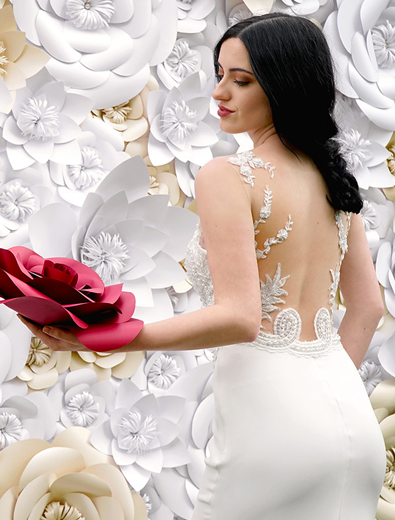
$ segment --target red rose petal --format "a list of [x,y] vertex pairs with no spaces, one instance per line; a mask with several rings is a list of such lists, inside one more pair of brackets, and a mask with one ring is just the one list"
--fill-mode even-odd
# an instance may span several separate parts
[[103,282],[99,275],[95,271],[89,267],[73,259],[67,258],[50,258],[48,259],[55,263],[60,263],[72,268],[78,275],[78,281],[76,287],[76,289],[80,290],[86,286],[92,287],[92,292],[102,294],[105,287]]
[[0,268],[7,272],[8,272],[27,282],[33,278],[27,270],[23,266],[23,264],[19,263],[18,260],[12,252],[4,249],[0,249]]
[[75,288],[59,280],[47,278],[35,278],[29,285],[62,305],[86,303],[94,302],[93,301]]

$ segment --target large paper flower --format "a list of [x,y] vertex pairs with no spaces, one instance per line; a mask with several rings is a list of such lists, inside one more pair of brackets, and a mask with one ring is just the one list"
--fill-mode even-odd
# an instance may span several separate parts
[[20,28],[25,31],[29,40],[37,46],[42,47],[52,58],[46,66],[55,79],[63,82],[75,92],[83,93],[93,100],[95,108],[104,108],[121,104],[138,94],[147,82],[150,72],[149,65],[156,65],[166,58],[175,42],[177,27],[176,0],[143,1],[125,0],[119,2],[112,0],[68,0],[64,1],[50,0],[44,3],[34,0],[13,0],[15,18]]
[[60,196],[66,201],[73,205],[81,207],[88,193],[95,190],[100,181],[104,179],[107,174],[119,164],[129,158],[128,154],[123,152],[124,142],[118,133],[98,118],[90,118],[81,125],[82,132],[77,138],[81,153],[81,162],[77,163],[62,164],[51,162],[49,168],[52,180],[59,186],[58,191]]
[[148,149],[150,159],[154,165],[166,164],[176,157],[183,162],[191,161],[201,166],[213,158],[210,148],[218,141],[216,134],[212,128],[202,120],[208,113],[210,98],[201,96],[201,87],[199,74],[195,73],[185,79],[178,87],[174,87],[167,95],[162,91],[155,91],[150,93],[148,101],[148,115],[151,128]]
[[203,31],[206,27],[206,22],[205,18],[212,12],[215,6],[215,0],[177,0],[178,16],[179,21],[178,24],[178,31],[182,33],[198,33]]
[[394,0],[382,3],[378,2],[373,3],[368,0],[345,0],[338,3],[338,9],[334,11],[328,16],[324,29],[329,41],[338,72],[338,88],[345,95],[356,100],[359,107],[366,116],[378,126],[384,129],[393,131],[395,112],[395,56],[393,52],[393,46],[395,31]]
[[46,260],[30,249],[18,246],[9,250],[0,249],[0,294],[5,300],[1,302],[27,318],[42,325],[56,324],[68,328],[88,347],[93,350],[110,350],[121,347],[133,339],[141,330],[142,322],[130,318],[134,310],[135,299],[132,293],[123,293],[120,285],[105,287],[100,277],[90,268],[72,259],[64,258],[54,258]]
[[365,230],[373,260],[376,261],[377,253],[380,246],[386,241],[391,241],[391,229],[395,210],[394,203],[386,199],[381,190],[371,188],[363,193],[364,200],[361,214]]
[[165,396],[156,398],[151,393],[144,396],[136,386],[131,381],[124,379],[120,384],[116,398],[116,405],[110,419],[97,428],[90,439],[94,447],[109,455],[112,455],[126,478],[135,490],[140,491],[147,483],[152,473],[160,473],[163,469],[182,465],[190,461],[187,451],[178,437],[180,430],[177,425],[180,420],[184,410],[184,398]]
[[[15,97],[15,91],[26,86],[26,79],[31,77],[44,67],[50,57],[43,51],[25,43],[25,34],[17,29],[11,6],[7,5],[1,8],[0,21],[0,76],[4,81],[12,96],[12,101]],[[11,103],[4,111],[8,112],[12,107]]]
[[26,87],[17,91],[14,106],[9,116],[0,115],[0,124],[8,158],[13,169],[18,170],[31,166],[36,161],[43,164],[49,160],[65,164],[82,162],[79,146],[75,140],[81,131],[79,125],[87,116],[91,107],[91,101],[85,97],[79,95],[66,93],[62,83],[51,81],[47,73],[41,73],[33,80],[28,80]]
[[376,514],[376,520],[391,520],[395,515],[395,380],[387,380],[378,384],[370,397],[373,408],[379,421],[385,444],[387,457],[386,473]]
[[14,520],[18,514],[21,518],[63,519],[77,520],[83,518],[101,520],[113,519],[126,520],[146,520],[147,513],[144,501],[138,494],[130,490],[120,471],[116,468],[111,458],[105,456],[89,445],[90,432],[83,428],[70,428],[57,436],[52,444],[38,439],[25,440],[8,447],[0,453],[0,472],[8,477],[0,481],[0,510],[2,514],[2,520]]

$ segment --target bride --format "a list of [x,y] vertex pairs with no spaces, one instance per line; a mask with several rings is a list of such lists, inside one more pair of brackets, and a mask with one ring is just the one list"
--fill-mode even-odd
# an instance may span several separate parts
[[[328,47],[321,30],[308,19],[280,14],[272,14],[245,20],[228,29],[215,48],[214,63],[219,83],[212,95],[217,102],[221,130],[230,133],[248,132],[254,144],[252,151],[212,160],[199,171],[195,185],[200,223],[187,251],[186,262],[189,277],[205,305],[201,310],[144,326],[134,341],[118,350],[182,350],[218,347],[213,379],[215,416],[206,467],[192,520],[373,520],[384,475],[385,457],[383,438],[357,371],[384,310],[360,215],[362,202],[356,181],[348,171],[336,140],[337,128],[332,116],[335,98],[334,75]],[[57,327],[41,327],[23,320],[33,333],[54,350],[87,350],[73,335]],[[337,333],[332,329],[331,314],[339,285],[347,310]]]

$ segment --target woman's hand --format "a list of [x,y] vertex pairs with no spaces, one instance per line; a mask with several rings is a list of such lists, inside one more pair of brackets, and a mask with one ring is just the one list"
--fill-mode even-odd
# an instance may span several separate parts
[[18,314],[18,318],[27,326],[30,331],[46,345],[54,351],[91,351],[81,343],[72,333],[56,327],[49,326],[41,327],[27,320]]

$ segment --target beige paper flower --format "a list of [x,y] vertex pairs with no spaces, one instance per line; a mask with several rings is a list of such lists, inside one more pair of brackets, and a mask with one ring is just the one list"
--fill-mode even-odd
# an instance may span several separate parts
[[59,375],[67,370],[70,366],[71,352],[54,352],[37,338],[33,336],[31,339],[29,354],[25,366],[19,375],[18,378],[26,382],[31,390],[43,390],[52,386],[57,382]]
[[6,448],[0,454],[0,473],[8,476],[0,481],[0,511],[2,520],[26,519],[59,520],[65,519],[72,520],[94,519],[99,520],[115,519],[120,520],[147,520],[147,511],[142,497],[130,490],[122,474],[116,467],[111,457],[104,455],[92,447],[89,442],[91,432],[79,427],[66,430],[59,434],[52,443],[37,439],[22,441]]
[[[0,77],[3,79],[9,90],[13,99],[16,90],[20,89],[26,86],[26,79],[32,76],[42,69],[50,58],[45,52],[25,43],[25,33],[18,31],[13,14],[12,5],[6,5],[1,9],[0,18]],[[7,113],[11,110],[12,105],[3,110]]]
[[95,110],[92,112],[94,116],[98,117],[108,124],[114,129],[120,132],[125,144],[136,140],[148,134],[149,129],[147,112],[147,101],[149,92],[160,89],[155,77],[151,76],[148,82],[141,92],[136,96],[128,101],[119,105],[99,110]]
[[73,352],[71,356],[70,367],[71,371],[78,370],[84,368],[90,368],[95,372],[99,380],[108,380],[112,376],[119,379],[131,377],[134,374],[144,358],[144,352],[116,353],[95,352]]
[[386,473],[383,486],[379,500],[376,516],[376,520],[392,520],[395,516],[395,380],[391,379],[379,383],[371,395],[370,400],[381,427],[387,452],[387,458]]

